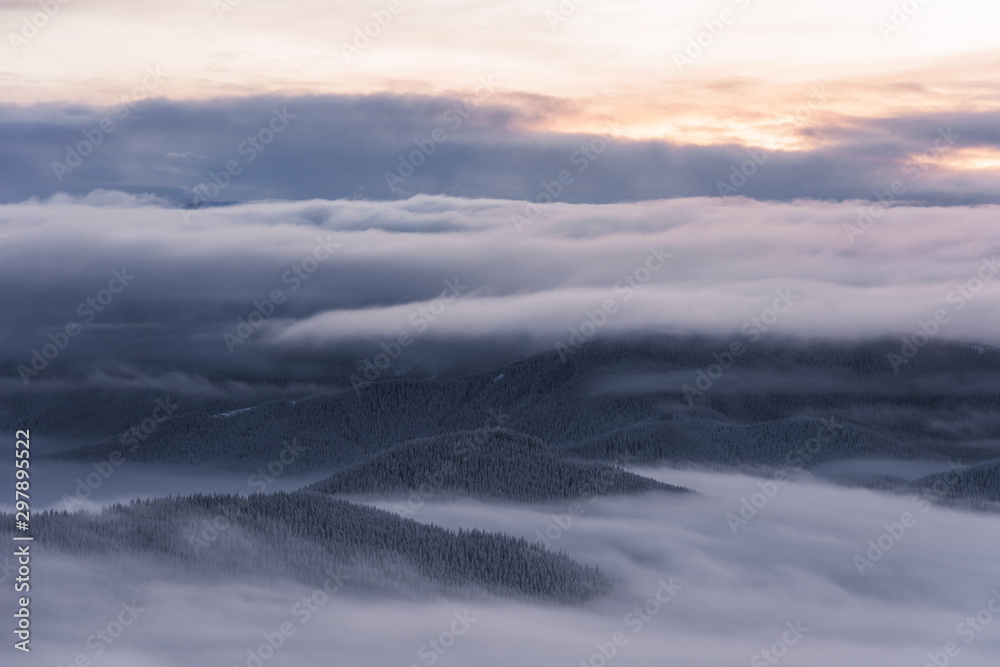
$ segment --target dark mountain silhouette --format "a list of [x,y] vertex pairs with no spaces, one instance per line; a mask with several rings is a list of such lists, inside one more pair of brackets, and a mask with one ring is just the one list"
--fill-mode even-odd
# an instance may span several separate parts
[[[186,394],[176,399],[183,407],[125,456],[128,460],[208,465],[247,470],[279,457],[286,441],[294,438],[303,450],[288,470],[336,470],[413,439],[497,426],[532,436],[573,457],[609,461],[714,463],[727,466],[783,464],[786,456],[821,430],[823,418],[845,423],[814,460],[845,458],[956,458],[975,462],[1000,456],[1000,442],[994,436],[1000,426],[1000,396],[994,390],[1000,375],[1000,353],[990,348],[932,341],[896,373],[886,355],[898,352],[898,342],[845,343],[759,342],[707,387],[702,374],[713,366],[720,341],[674,338],[646,342],[596,342],[565,351],[543,354],[487,372],[467,376],[379,381],[364,387],[279,397],[273,388],[262,392],[257,403],[245,395],[230,399]],[[13,397],[13,410],[3,412],[11,428],[43,423],[49,434],[92,438],[96,443],[60,454],[66,458],[97,461],[123,449],[121,432],[147,418],[158,394],[105,390],[88,397],[56,394]],[[72,414],[60,414],[59,405],[75,404]],[[685,387],[706,387],[702,395],[692,395]]]
[[[332,576],[343,583],[343,591],[407,596],[480,594],[573,604],[612,592],[616,583],[595,567],[581,565],[567,557],[521,539],[476,530],[455,532],[405,519],[391,513],[308,491],[249,496],[207,495],[138,501],[112,506],[96,514],[44,511],[31,517],[35,541],[48,552],[61,552],[115,571],[130,570],[130,582],[142,577],[220,580],[287,578],[309,586],[320,586]],[[5,513],[3,526],[13,526],[13,517]]]
[[393,495],[414,492],[427,496],[470,496],[475,498],[522,502],[573,499],[603,495],[634,494],[653,491],[680,492],[684,489],[626,472],[620,468],[602,463],[567,460],[553,452],[539,439],[502,429],[481,429],[472,431],[414,440],[379,453],[339,471],[329,478],[310,486],[313,490],[330,493]]

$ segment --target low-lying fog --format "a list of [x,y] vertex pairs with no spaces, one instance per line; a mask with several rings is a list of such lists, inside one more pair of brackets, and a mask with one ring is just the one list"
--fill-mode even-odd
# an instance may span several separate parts
[[[627,582],[623,594],[580,609],[505,602],[439,600],[422,603],[366,600],[322,594],[285,582],[254,581],[204,587],[160,583],[140,586],[99,580],[49,553],[36,564],[35,643],[31,665],[69,665],[81,654],[100,667],[204,666],[407,667],[424,665],[494,667],[663,666],[781,665],[815,667],[919,667],[929,664],[975,667],[996,667],[1000,641],[1000,516],[931,507],[914,499],[834,486],[809,476],[779,486],[764,478],[690,470],[658,469],[637,472],[699,490],[699,496],[650,495],[530,508],[463,501],[428,501],[411,515],[417,520],[445,526],[499,530],[535,541],[543,538],[580,561],[595,564]],[[111,644],[90,637],[98,630],[118,632],[120,618],[131,622]],[[395,502],[379,502],[380,507],[400,508]],[[271,650],[264,635],[281,648]],[[312,594],[312,607],[301,603]]]

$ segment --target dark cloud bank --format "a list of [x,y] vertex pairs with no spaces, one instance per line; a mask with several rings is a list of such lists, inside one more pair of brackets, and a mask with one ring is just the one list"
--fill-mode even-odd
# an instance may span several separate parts
[[[605,203],[678,197],[719,196],[718,181],[738,183],[737,194],[758,199],[875,199],[898,179],[906,186],[895,198],[942,205],[996,203],[999,197],[991,176],[941,174],[914,165],[912,155],[929,155],[930,166],[942,153],[934,148],[997,147],[996,113],[959,113],[883,119],[846,119],[835,125],[803,128],[803,132],[826,139],[824,148],[794,153],[776,151],[745,183],[733,179],[733,167],[750,158],[741,146],[703,147],[657,141],[608,140],[606,151],[600,138],[524,130],[546,112],[504,103],[502,94],[473,109],[459,99],[374,95],[366,96],[253,97],[192,102],[148,100],[129,107],[101,108],[52,104],[0,108],[0,201],[13,202],[60,193],[83,194],[99,188],[156,193],[174,202],[363,197],[369,199],[394,199],[420,193],[533,200],[566,169],[573,177],[556,198],[572,203]],[[387,184],[386,171],[402,177]],[[209,189],[194,192],[200,183]]]

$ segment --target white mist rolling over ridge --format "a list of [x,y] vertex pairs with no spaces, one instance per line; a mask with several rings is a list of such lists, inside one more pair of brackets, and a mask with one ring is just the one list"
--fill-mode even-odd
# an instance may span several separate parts
[[[921,667],[950,641],[962,650],[953,664],[989,667],[1000,650],[1000,618],[974,632],[962,622],[986,608],[1000,582],[996,568],[1000,555],[996,516],[915,504],[911,498],[833,486],[804,474],[779,488],[735,534],[727,518],[768,479],[694,470],[642,469],[634,472],[698,490],[696,495],[651,494],[624,498],[604,498],[531,507],[466,501],[427,502],[412,515],[418,521],[453,528],[481,528],[539,541],[538,533],[551,536],[550,546],[585,564],[595,564],[626,583],[620,594],[578,607],[455,599],[397,601],[334,594],[308,614],[295,604],[315,591],[287,581],[255,580],[225,584],[158,583],[154,580],[143,584],[106,582],[83,562],[69,565],[53,553],[42,560],[38,614],[61,639],[38,651],[47,663],[65,664],[86,647],[88,634],[113,618],[121,602],[136,599],[145,610],[100,665],[150,667],[198,664],[246,665],[250,648],[255,650],[287,620],[294,629],[266,665],[336,664],[345,666],[474,665],[485,667],[600,664],[600,645],[615,652],[612,664],[630,666],[747,664],[762,651],[793,637],[787,623],[804,630],[783,656],[780,664],[795,666]],[[916,520],[875,563],[860,575],[854,557],[862,556],[908,511]],[[461,635],[448,637],[457,612],[475,620]],[[183,640],[161,648],[159,639],[165,626]],[[663,583],[674,584],[673,596],[662,591]],[[59,603],[43,593],[59,589]],[[374,503],[392,510],[393,501]]]

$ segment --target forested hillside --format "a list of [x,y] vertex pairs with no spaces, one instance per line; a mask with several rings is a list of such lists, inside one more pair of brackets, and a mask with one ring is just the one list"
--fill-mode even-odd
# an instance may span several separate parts
[[675,413],[582,441],[564,448],[565,453],[575,456],[603,460],[620,457],[639,463],[650,464],[666,461],[728,466],[746,465],[808,467],[825,461],[875,457],[908,460],[916,459],[931,460],[942,458],[939,454],[898,441],[894,438],[853,424],[816,418],[795,418],[747,425],[730,422],[679,418]]
[[[840,456],[912,458],[928,450],[941,456],[979,461],[1000,456],[1000,395],[994,390],[1000,380],[1000,354],[994,349],[933,342],[897,372],[885,359],[898,348],[898,341],[858,344],[758,342],[700,396],[685,396],[683,385],[696,386],[701,371],[712,367],[720,342],[700,339],[666,338],[640,342],[598,342],[584,345],[563,358],[553,351],[488,372],[466,377],[380,380],[363,388],[314,391],[309,397],[275,398],[271,388],[251,407],[244,396],[228,401],[185,393],[177,398],[182,408],[125,457],[131,460],[214,465],[245,470],[279,457],[284,442],[294,438],[303,450],[287,470],[335,470],[409,440],[497,425],[538,438],[578,455],[607,460],[625,452],[643,461],[705,461],[733,465],[777,461],[794,443],[812,437],[810,421],[833,418],[848,425],[820,456],[820,460]],[[119,429],[124,422],[136,426],[146,413],[133,399],[110,400],[107,391],[95,396],[86,420],[64,419],[45,406],[59,402],[59,394],[36,394],[3,413],[9,424],[45,422],[47,432],[91,435],[96,443],[63,456],[97,461],[122,448]]]
[[[611,592],[615,582],[594,567],[589,567],[521,539],[476,530],[455,532],[405,519],[388,512],[331,498],[325,494],[306,491],[252,496],[218,495],[148,500],[110,507],[97,514],[42,511],[31,519],[36,542],[45,551],[58,551],[117,570],[127,569],[148,577],[184,577],[210,581],[284,577],[312,587],[322,585],[332,574],[343,581],[344,591],[400,595],[481,594],[574,604]],[[12,515],[0,516],[5,528],[13,525]]]
[[429,496],[468,496],[477,498],[522,502],[573,499],[605,495],[634,494],[653,491],[680,492],[684,489],[633,474],[611,465],[567,460],[553,453],[540,439],[502,429],[494,428],[423,438],[394,447],[341,470],[309,488],[327,493],[394,495],[413,491]]
[[920,493],[935,500],[949,504],[970,504],[978,507],[988,503],[990,509],[1000,510],[1000,458],[968,467],[927,476],[911,484],[910,490]]

